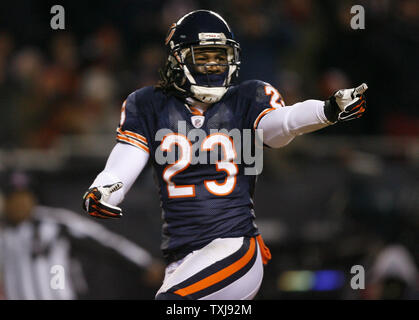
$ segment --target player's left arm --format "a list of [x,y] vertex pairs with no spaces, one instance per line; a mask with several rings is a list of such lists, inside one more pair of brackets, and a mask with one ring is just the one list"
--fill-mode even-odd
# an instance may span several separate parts
[[267,145],[274,148],[279,148],[284,146],[291,142],[296,136],[318,130],[338,122],[352,120],[360,117],[365,113],[366,101],[363,94],[367,88],[367,84],[363,84],[356,88],[339,90],[326,101],[316,100],[307,100],[290,106],[280,107],[266,114],[260,121],[257,128],[263,130],[263,142]]

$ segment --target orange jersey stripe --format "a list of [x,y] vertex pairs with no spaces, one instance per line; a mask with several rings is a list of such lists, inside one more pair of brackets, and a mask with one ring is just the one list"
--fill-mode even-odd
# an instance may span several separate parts
[[127,137],[120,135],[117,136],[117,140],[118,140],[130,143],[131,144],[142,149],[148,153],[149,153],[149,148],[141,143]]
[[148,143],[147,139],[143,136],[133,132],[127,130],[123,131],[119,128],[118,127],[117,132],[123,135],[136,139],[137,139],[145,143],[145,144],[149,144]]
[[266,109],[260,113],[258,117],[256,119],[254,123],[254,129],[256,129],[260,120],[261,120],[261,118],[271,111],[275,110],[275,108],[270,108]]
[[255,252],[255,239],[251,237],[250,241],[250,245],[248,250],[245,255],[234,263],[227,267],[187,287],[178,290],[173,293],[183,296],[194,293],[198,291],[202,290],[223,280],[238,271],[242,268],[250,261],[253,256]]

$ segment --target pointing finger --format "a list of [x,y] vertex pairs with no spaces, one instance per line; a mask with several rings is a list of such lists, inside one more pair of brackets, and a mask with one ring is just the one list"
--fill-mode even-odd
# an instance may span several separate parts
[[361,85],[356,88],[355,89],[355,93],[356,95],[360,95],[364,93],[368,88],[368,87],[366,83],[362,83]]

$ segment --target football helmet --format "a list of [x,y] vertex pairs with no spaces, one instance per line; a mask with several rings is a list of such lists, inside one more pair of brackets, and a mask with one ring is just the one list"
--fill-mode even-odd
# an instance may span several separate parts
[[[214,103],[220,100],[237,77],[240,66],[240,46],[234,39],[232,31],[226,21],[218,14],[212,11],[204,10],[198,10],[186,14],[170,27],[165,42],[167,50],[168,56],[164,70],[162,70],[161,75],[164,84],[168,87],[172,87],[177,95],[185,98],[192,97],[200,101],[207,103]],[[225,62],[197,63],[195,59],[195,53],[204,48],[211,50],[221,50],[226,56]],[[221,67],[221,72],[202,72],[202,69],[206,70],[215,65]]]

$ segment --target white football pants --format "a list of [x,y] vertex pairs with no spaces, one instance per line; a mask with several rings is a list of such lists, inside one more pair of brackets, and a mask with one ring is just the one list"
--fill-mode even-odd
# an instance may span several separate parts
[[192,252],[181,260],[172,263],[167,266],[163,283],[156,295],[156,299],[169,300],[181,299],[234,300],[250,300],[254,298],[260,287],[263,276],[263,266],[260,249],[255,237],[241,237],[239,238],[220,238],[216,239],[201,249]]

